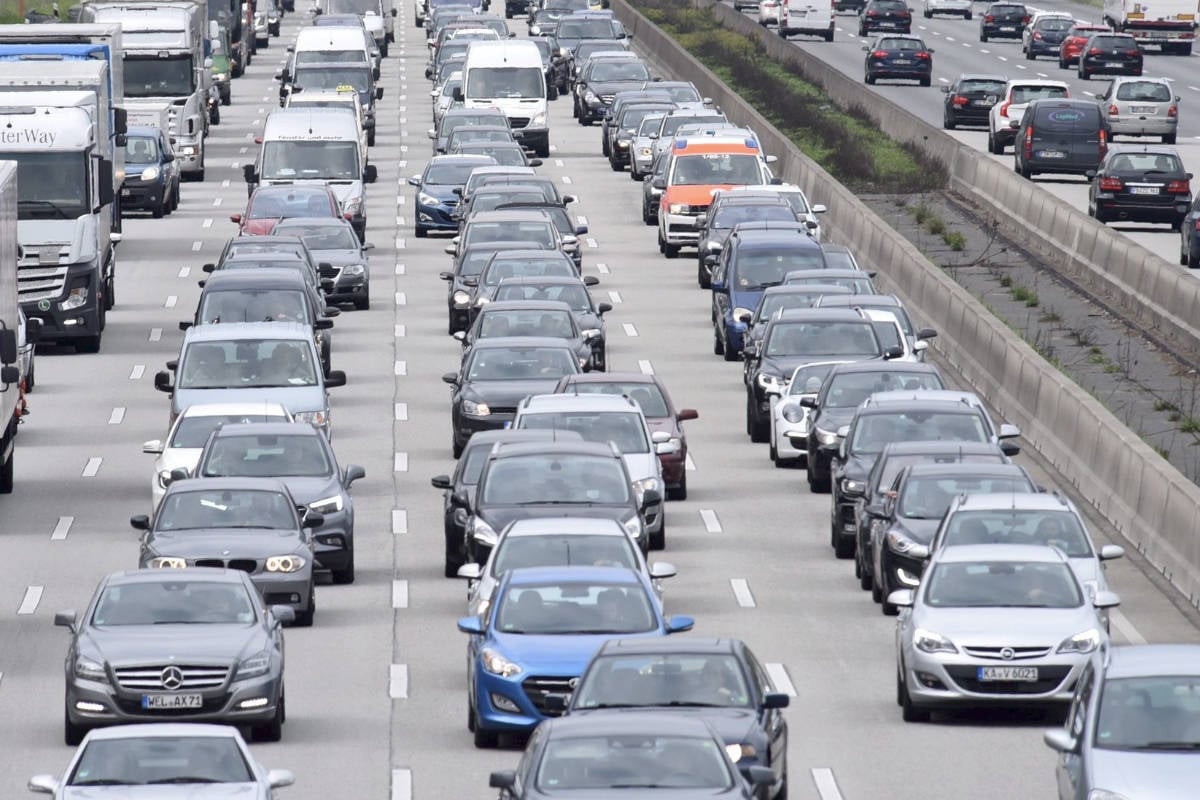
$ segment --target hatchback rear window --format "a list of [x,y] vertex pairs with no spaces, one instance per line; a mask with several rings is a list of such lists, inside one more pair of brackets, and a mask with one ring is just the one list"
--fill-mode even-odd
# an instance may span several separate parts
[[1146,81],[1123,82],[1118,88],[1116,97],[1118,100],[1148,102],[1169,102],[1172,97],[1170,88],[1162,83]]
[[1046,107],[1038,108],[1034,123],[1038,128],[1056,132],[1081,131],[1096,131],[1101,125],[1098,107],[1091,107],[1083,105],[1064,105],[1052,104]]
[[1052,31],[1059,32],[1068,30],[1072,25],[1071,21],[1066,19],[1045,19],[1039,21],[1035,28],[1041,32]]
[[1092,46],[1108,47],[1115,48],[1125,47],[1133,49],[1137,48],[1136,40],[1131,37],[1125,36],[1096,36],[1091,41]]
[[998,96],[1003,93],[1005,85],[1004,81],[980,80],[967,80],[960,83],[960,91],[965,92],[976,92],[989,95],[994,95]]
[[1022,5],[994,5],[989,9],[989,13],[996,14],[1008,14],[1017,13],[1022,14],[1026,13],[1026,8]]
[[1019,85],[1012,88],[1011,103],[1016,104],[1026,104],[1038,99],[1068,97],[1068,91],[1066,86],[1029,85],[1025,86]]

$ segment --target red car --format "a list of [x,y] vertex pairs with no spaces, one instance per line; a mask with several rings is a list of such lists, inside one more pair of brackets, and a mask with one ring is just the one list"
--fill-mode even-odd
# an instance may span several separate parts
[[687,444],[686,437],[680,423],[699,418],[695,409],[676,409],[658,377],[639,373],[617,373],[591,372],[565,376],[555,389],[556,393],[583,394],[588,393],[625,395],[638,402],[651,432],[666,431],[680,446],[672,453],[661,453],[659,457],[667,498],[674,500],[687,499],[687,478],[686,474]]
[[1092,24],[1075,24],[1068,31],[1060,47],[1059,66],[1064,69],[1078,63],[1079,56],[1090,38],[1096,33],[1111,33],[1111,29],[1104,25]]
[[262,186],[254,190],[249,199],[245,213],[232,215],[228,218],[239,226],[240,235],[268,235],[280,219],[295,217],[343,217],[337,197],[329,187],[324,185],[304,185],[282,184]]

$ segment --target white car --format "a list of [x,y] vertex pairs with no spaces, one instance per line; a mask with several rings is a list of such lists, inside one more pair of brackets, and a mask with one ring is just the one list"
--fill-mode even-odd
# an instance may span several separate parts
[[972,19],[972,0],[924,0],[923,11],[923,16],[928,19],[937,14],[946,14],[962,16],[966,20]]
[[807,460],[807,450],[796,447],[788,436],[796,436],[798,441],[803,441],[808,435],[811,410],[801,405],[801,401],[806,397],[815,399],[824,380],[834,366],[850,362],[840,361],[827,361],[803,365],[794,371],[782,396],[773,399],[771,419],[770,457],[776,467],[784,467],[794,465],[805,468]]
[[827,41],[833,41],[834,32],[833,7],[831,3],[820,0],[768,0],[759,4],[759,24],[764,25],[775,25],[780,36],[787,37],[794,35],[820,36]]
[[171,480],[172,471],[179,468],[190,470],[195,468],[201,452],[210,435],[219,425],[255,422],[292,422],[294,417],[280,403],[266,402],[262,403],[228,403],[198,404],[187,407],[172,426],[165,440],[153,440],[143,443],[143,452],[157,455],[151,481],[153,510],[157,508]]
[[53,795],[56,800],[70,800],[103,796],[112,798],[137,796],[186,797],[190,800],[272,800],[275,789],[292,785],[296,777],[290,770],[268,770],[255,759],[237,728],[227,725],[163,722],[150,724],[133,724],[93,729],[85,736],[60,779],[48,774],[34,775],[27,784],[31,792]]
[[819,204],[810,204],[802,189],[798,186],[793,184],[764,184],[762,185],[738,186],[723,191],[738,192],[736,191],[775,192],[781,194],[801,220],[815,226],[809,228],[810,236],[817,241],[821,241],[822,232],[817,215],[825,213],[827,209],[825,205]]
[[1001,99],[989,110],[988,151],[994,154],[1003,154],[1006,147],[1015,141],[1016,129],[1011,123],[1019,123],[1028,104],[1034,100],[1046,98],[1065,98],[1070,96],[1069,85],[1064,81],[1040,79],[1014,79],[1007,82]]

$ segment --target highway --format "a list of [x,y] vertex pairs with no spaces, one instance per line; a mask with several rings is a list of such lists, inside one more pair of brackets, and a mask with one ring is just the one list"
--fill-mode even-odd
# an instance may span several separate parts
[[[651,370],[663,376],[677,406],[700,410],[688,429],[693,462],[689,500],[668,505],[667,550],[654,556],[680,568],[666,589],[668,611],[696,616],[695,636],[741,636],[769,666],[779,689],[793,692],[789,760],[793,799],[971,797],[977,800],[1046,797],[1054,791],[1053,754],[1040,742],[1045,720],[1020,714],[968,714],[919,725],[904,724],[894,701],[893,619],[884,617],[852,578],[852,561],[835,561],[828,545],[829,497],[809,495],[801,471],[773,469],[764,445],[751,445],[744,433],[742,370],[712,355],[708,295],[696,288],[691,258],[669,261],[657,254],[653,229],[640,224],[640,185],[612,172],[599,154],[599,129],[576,126],[566,99],[552,104],[551,156],[541,169],[581,199],[570,210],[589,224],[583,271],[602,281],[592,292],[616,306],[607,319],[612,370]],[[430,116],[424,31],[413,26],[411,0],[398,4],[397,43],[384,63],[378,141],[371,154],[380,178],[368,191],[373,306],[366,312],[345,311],[336,321],[333,362],[348,375],[348,386],[333,390],[333,442],[341,463],[363,464],[368,477],[356,483],[358,579],[353,586],[319,585],[315,627],[288,630],[288,718],[281,744],[252,746],[264,765],[295,770],[298,782],[278,795],[292,800],[488,797],[487,773],[515,766],[518,750],[476,751],[466,729],[465,640],[453,623],[466,609],[464,584],[441,577],[441,499],[428,478],[451,469],[448,393],[439,376],[457,366],[461,346],[445,334],[444,239],[412,237],[413,189],[403,182],[428,160]],[[102,573],[136,567],[138,539],[127,518],[149,510],[152,456],[141,454],[141,442],[164,434],[168,399],[153,390],[153,374],[179,350],[178,320],[189,318],[200,293],[195,281],[235,228],[226,218],[245,207],[241,165],[253,157],[253,138],[277,100],[273,73],[303,17],[288,15],[281,36],[257,56],[209,141],[208,181],[184,186],[181,210],[164,220],[128,219],[121,247],[116,299],[101,355],[40,352],[37,389],[18,441],[16,492],[1,499],[0,559],[7,576],[0,588],[0,795],[20,797],[29,774],[61,771],[72,753],[62,742],[63,662],[68,633],[51,625],[56,610],[83,607]],[[1118,641],[1200,641],[1200,634],[1130,558],[1112,564],[1109,581],[1125,600],[1113,630]],[[1023,456],[1048,487],[1055,480]],[[853,50],[843,39],[830,52]]]
[[[991,39],[986,43],[979,42],[979,21],[989,2],[975,2],[973,20],[941,15],[925,20],[920,0],[910,0],[913,16],[912,33],[923,37],[928,47],[933,48],[933,86],[924,89],[913,82],[886,82],[865,88],[905,108],[940,127],[945,95],[940,91],[963,73],[997,74],[1011,78],[1035,78],[1067,81],[1072,97],[1094,97],[1102,93],[1110,77],[1101,75],[1087,81],[1079,79],[1076,69],[1060,69],[1056,60],[1043,56],[1032,62],[1025,59],[1019,39]],[[1180,98],[1177,148],[1189,171],[1200,176],[1200,46],[1191,57],[1160,54],[1155,48],[1146,49],[1143,75],[1169,78]],[[791,39],[797,47],[831,65],[861,83],[863,79],[865,54],[862,49],[873,37],[858,37],[858,15],[846,14],[836,16],[835,42],[798,36]],[[1109,225],[1173,264],[1178,264],[1180,236],[1165,224],[1123,222]],[[1089,181],[1082,176],[1038,175],[1033,182],[1086,213]],[[1004,155],[988,155],[986,126],[946,132],[951,136],[1011,168],[1013,161],[1011,145]],[[1079,3],[1052,1],[1027,3],[1029,9],[1066,12],[1081,20],[1101,22],[1101,9]],[[1158,138],[1117,137],[1116,143],[1159,143]],[[1193,181],[1193,194],[1200,183]]]

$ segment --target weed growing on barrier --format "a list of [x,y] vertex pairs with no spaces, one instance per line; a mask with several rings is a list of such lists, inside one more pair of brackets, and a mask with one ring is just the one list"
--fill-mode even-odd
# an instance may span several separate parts
[[1033,308],[1038,306],[1040,301],[1036,292],[1028,287],[1017,285],[1010,288],[1010,295],[1014,301],[1024,303],[1025,307]]
[[962,233],[955,231],[941,234],[943,241],[953,252],[960,252],[965,249],[967,243],[966,238]]

